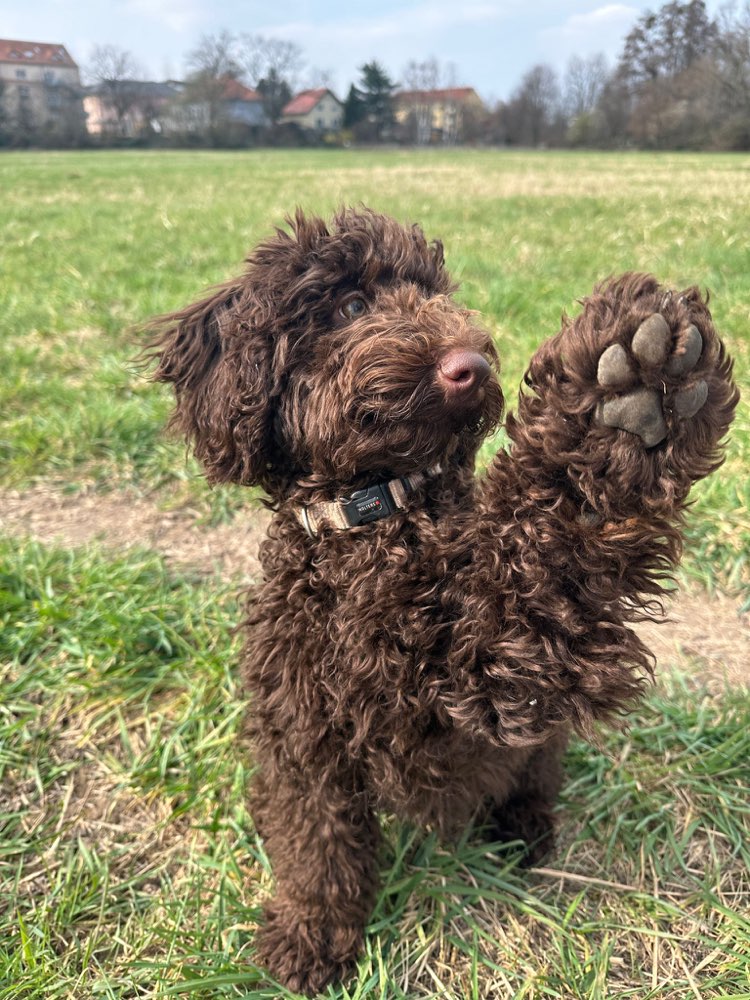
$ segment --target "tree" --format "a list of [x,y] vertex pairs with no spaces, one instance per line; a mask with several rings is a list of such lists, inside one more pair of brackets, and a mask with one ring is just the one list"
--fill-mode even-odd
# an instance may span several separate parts
[[365,113],[360,120],[361,137],[373,141],[380,141],[389,135],[393,125],[392,97],[397,85],[376,61],[364,65],[360,68],[361,78],[357,91]]
[[271,67],[267,76],[259,80],[256,87],[257,91],[262,95],[264,111],[268,119],[272,124],[276,125],[280,119],[283,108],[292,98],[292,91],[287,81],[277,75],[277,71]]
[[746,3],[741,7],[735,4],[723,8],[719,14],[712,69],[716,90],[716,100],[715,113],[718,124],[717,144],[734,149],[750,149],[750,4]]
[[574,146],[586,146],[595,144],[600,135],[602,122],[598,107],[609,79],[606,58],[600,53],[586,59],[576,55],[572,56],[567,65],[563,86],[562,109],[567,120],[567,141]]
[[295,42],[258,35],[243,35],[239,50],[239,58],[251,84],[263,96],[264,108],[267,117],[275,126],[280,118],[283,107],[291,98],[295,90],[304,62],[304,56],[301,48]]
[[420,62],[411,59],[402,73],[404,89],[411,91],[428,91],[436,89],[440,86],[442,78],[441,68],[435,56]]
[[224,109],[226,89],[228,81],[240,79],[242,68],[237,57],[237,41],[231,33],[225,30],[215,35],[203,35],[199,44],[189,55],[187,62],[189,73],[185,82],[184,102],[188,105],[203,109],[200,115],[210,140],[214,144],[220,143],[225,132]]
[[124,136],[127,130],[126,123],[127,114],[138,101],[138,92],[134,85],[139,72],[137,65],[130,53],[111,45],[94,46],[90,57],[87,75],[96,87],[97,93],[103,103],[114,111],[116,120],[115,125],[116,134]]
[[560,90],[556,72],[547,64],[538,64],[526,72],[505,110],[508,142],[532,146],[559,141],[561,137],[560,102]]
[[411,60],[407,65],[402,75],[405,89],[412,94],[409,128],[409,139],[419,145],[425,145],[431,141],[433,120],[433,104],[426,95],[440,86],[441,72],[437,59],[432,57],[421,62]]
[[352,129],[365,118],[366,110],[366,106],[362,95],[355,85],[351,84],[347,97],[344,103],[343,122],[344,127],[348,129]]
[[80,87],[60,82],[50,82],[44,81],[44,105],[46,113],[40,138],[43,143],[55,147],[74,147],[83,145],[88,140],[85,124],[86,118],[82,101],[82,92]]
[[591,113],[596,107],[601,96],[609,75],[605,56],[601,53],[585,58],[576,55],[572,56],[567,65],[563,87],[563,109],[571,122],[583,115]]
[[630,103],[630,116],[627,128],[628,134],[641,146],[670,147],[692,145],[702,142],[709,126],[705,96],[705,63],[711,56],[718,34],[716,23],[709,18],[703,0],[691,0],[688,4],[673,0],[654,12],[643,14],[626,37],[618,69],[618,78],[626,89]]
[[332,70],[318,67],[312,67],[307,74],[307,87],[310,89],[324,88],[333,90],[334,86],[334,74]]
[[717,32],[716,24],[708,17],[704,0],[691,0],[687,3],[672,0],[657,11],[644,13],[626,37],[620,62],[620,70],[624,79],[635,87],[660,79],[674,78],[711,51]]
[[13,144],[22,147],[30,146],[39,140],[43,131],[37,118],[28,87],[21,85],[16,88],[16,102],[15,113],[12,117]]
[[627,129],[630,113],[630,101],[626,86],[617,70],[606,81],[599,97],[595,111],[591,114],[590,125],[584,134],[573,132],[569,137],[570,141],[580,144],[601,146],[606,148],[622,146],[628,137]]

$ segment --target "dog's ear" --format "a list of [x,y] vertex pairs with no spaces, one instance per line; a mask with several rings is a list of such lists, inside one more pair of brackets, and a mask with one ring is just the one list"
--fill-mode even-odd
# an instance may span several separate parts
[[268,489],[273,477],[271,456],[272,396],[272,344],[266,328],[268,312],[250,274],[220,286],[209,296],[183,309],[156,319],[149,325],[153,337],[142,356],[156,364],[152,380],[173,384],[176,403],[169,425],[186,436],[212,483],[232,482],[244,485],[260,484]]

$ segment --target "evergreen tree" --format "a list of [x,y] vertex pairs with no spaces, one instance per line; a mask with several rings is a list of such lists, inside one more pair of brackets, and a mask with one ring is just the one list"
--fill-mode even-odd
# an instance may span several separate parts
[[344,111],[343,124],[345,128],[352,128],[360,122],[365,117],[366,110],[362,94],[352,83],[344,105]]
[[292,91],[287,81],[280,77],[275,69],[271,68],[266,76],[258,81],[256,89],[262,95],[264,110],[269,121],[273,124],[277,124],[284,106],[292,99]]
[[392,96],[398,85],[390,79],[387,73],[375,60],[360,67],[361,78],[360,87],[356,88],[363,104],[364,112],[362,118],[369,126],[369,138],[379,141],[387,136],[393,124]]

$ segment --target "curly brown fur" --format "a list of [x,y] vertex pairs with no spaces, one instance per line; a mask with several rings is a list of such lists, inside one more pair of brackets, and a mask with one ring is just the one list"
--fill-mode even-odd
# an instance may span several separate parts
[[[737,397],[726,355],[696,289],[671,298],[647,275],[627,275],[600,287],[532,359],[517,416],[507,419],[512,448],[498,454],[485,477],[474,480],[476,447],[503,414],[495,350],[489,336],[455,300],[440,244],[428,245],[421,232],[369,211],[343,210],[331,224],[301,215],[250,254],[245,274],[198,303],[157,322],[155,378],[174,384],[177,403],[172,423],[188,436],[212,481],[262,485],[276,513],[260,553],[265,577],[249,599],[244,672],[251,699],[248,723],[258,767],[251,807],[274,867],[277,887],[258,940],[259,956],[273,975],[292,989],[313,992],[345,973],[356,957],[376,890],[377,810],[388,809],[450,835],[490,799],[490,826],[511,839],[526,839],[533,859],[552,842],[551,813],[561,780],[561,759],[570,727],[590,737],[595,720],[617,721],[638,696],[651,669],[650,655],[628,625],[656,611],[664,577],[679,560],[686,498],[692,482],[716,469]],[[699,329],[704,346],[694,371],[671,375],[646,362],[637,373],[641,393],[659,386],[667,437],[648,448],[636,433],[601,424],[597,407],[613,393],[597,382],[597,366],[604,349],[620,343],[627,369],[639,367],[631,343],[643,320],[657,312],[667,320],[670,356],[682,356],[691,323]],[[406,509],[374,523],[308,537],[297,516],[298,506],[331,499],[366,485],[422,471],[438,463],[440,468],[409,496]],[[445,372],[468,353],[490,375],[465,392]],[[705,379],[709,398],[692,419],[679,419],[678,391]],[[616,405],[633,409],[627,392]]]

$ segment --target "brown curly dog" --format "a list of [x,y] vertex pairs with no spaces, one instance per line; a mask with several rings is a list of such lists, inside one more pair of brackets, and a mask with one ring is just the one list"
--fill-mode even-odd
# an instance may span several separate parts
[[561,783],[561,758],[570,729],[590,737],[595,720],[615,721],[633,704],[651,671],[651,656],[628,625],[656,610],[663,580],[680,558],[683,519],[691,483],[716,469],[737,399],[731,365],[697,289],[671,295],[650,276],[629,274],[596,289],[579,315],[539,349],[531,362],[516,414],[505,421],[510,442],[480,479],[473,474],[477,446],[502,418],[496,347],[470,311],[457,304],[440,243],[427,244],[420,230],[367,210],[341,210],[330,224],[301,214],[250,254],[245,272],[198,303],[157,321],[155,379],[173,384],[177,398],[173,424],[189,438],[211,481],[262,485],[275,512],[261,555],[264,576],[250,599],[244,671],[250,695],[249,727],[258,768],[250,808],[276,872],[276,890],[258,938],[259,958],[278,982],[312,994],[349,970],[360,949],[377,882],[378,809],[449,833],[479,814],[495,836],[526,841],[531,861],[552,844],[552,808]]

